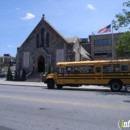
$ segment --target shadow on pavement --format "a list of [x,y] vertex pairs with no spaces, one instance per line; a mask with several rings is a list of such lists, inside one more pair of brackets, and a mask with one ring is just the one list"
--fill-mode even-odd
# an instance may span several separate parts
[[130,100],[125,100],[122,102],[130,103]]
[[67,90],[72,91],[86,91],[97,92],[97,94],[106,95],[129,95],[130,97],[130,91],[122,90],[119,92],[113,92],[108,88],[104,89],[106,88],[103,89],[99,88],[101,89],[95,88],[97,89],[93,88],[92,89],[90,88],[80,88],[76,87],[78,88],[74,87],[63,87],[62,89],[58,89],[55,87],[54,89],[42,88],[45,89],[57,91],[67,91],[65,90],[69,91]]
[[126,96],[130,96],[130,92],[128,91],[122,90],[119,92],[113,92],[111,91],[107,92],[108,91],[101,92],[101,91],[97,94],[104,95],[119,95]]

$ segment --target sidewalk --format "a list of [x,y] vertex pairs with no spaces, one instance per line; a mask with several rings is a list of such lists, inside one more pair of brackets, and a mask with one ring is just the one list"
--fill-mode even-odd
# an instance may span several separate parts
[[[47,89],[47,84],[46,84],[43,82],[26,82],[22,81],[24,82],[18,81],[6,81],[5,79],[1,79],[0,81],[0,85],[9,85],[24,86],[39,87],[46,87]],[[92,85],[83,85],[80,87],[72,87],[66,86],[63,88],[71,88],[76,89],[74,88],[78,89],[82,89],[95,90],[96,90],[111,91],[109,87],[100,86]],[[127,88],[128,92],[130,92],[130,87]],[[125,91],[124,87],[123,90],[124,91]]]
[[18,86],[16,85],[21,86],[27,86],[38,87],[42,87],[47,85],[42,82],[26,82],[22,81],[24,82],[18,81],[12,81],[0,80],[0,85],[14,85]]

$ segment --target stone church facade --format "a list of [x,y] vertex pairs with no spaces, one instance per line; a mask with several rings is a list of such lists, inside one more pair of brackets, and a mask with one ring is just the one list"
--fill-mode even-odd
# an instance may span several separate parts
[[16,63],[16,71],[18,72],[24,68],[26,69],[27,73],[32,72],[48,72],[48,68],[50,63],[52,67],[52,71],[55,71],[56,69],[56,64],[57,62],[68,61],[78,61],[83,59],[89,59],[88,55],[89,55],[87,51],[80,45],[80,41],[78,37],[70,38],[66,38],[59,33],[45,18],[44,15],[40,21],[31,33],[27,38],[22,44],[21,46],[17,48]]

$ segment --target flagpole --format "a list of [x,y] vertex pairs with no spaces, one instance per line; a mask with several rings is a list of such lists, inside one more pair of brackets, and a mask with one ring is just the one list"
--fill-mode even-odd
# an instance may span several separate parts
[[111,22],[112,35],[112,60],[114,60],[114,47],[113,34],[113,27]]

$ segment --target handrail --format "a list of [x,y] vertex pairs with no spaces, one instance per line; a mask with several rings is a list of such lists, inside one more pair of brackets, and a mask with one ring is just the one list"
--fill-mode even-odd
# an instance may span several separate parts
[[40,78],[43,74],[43,71],[39,76]]
[[42,72],[39,77],[40,81],[42,80],[43,82],[43,78],[46,77],[47,72],[42,73],[44,72]]
[[32,71],[31,71],[27,74],[26,75],[26,80],[32,73]]

